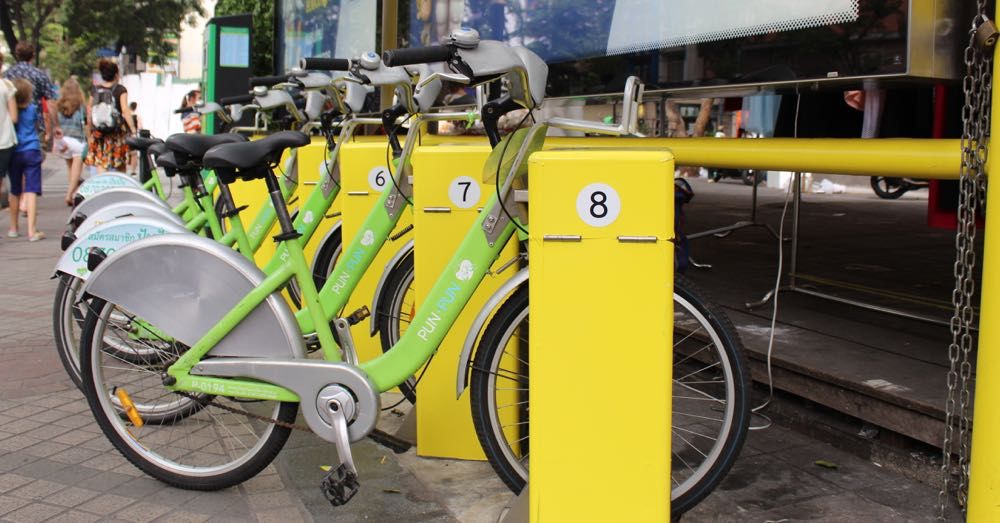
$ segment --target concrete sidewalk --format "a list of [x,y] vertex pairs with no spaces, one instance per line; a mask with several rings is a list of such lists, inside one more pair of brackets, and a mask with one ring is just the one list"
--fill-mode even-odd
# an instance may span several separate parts
[[[33,244],[23,239],[0,239],[0,423],[0,519],[15,522],[56,521],[278,521],[285,523],[300,521],[495,521],[500,509],[513,498],[485,463],[419,458],[411,450],[399,456],[367,440],[353,446],[363,489],[349,505],[333,509],[317,489],[322,475],[319,466],[329,462],[334,450],[310,433],[295,433],[278,459],[259,476],[237,487],[218,492],[197,492],[174,489],[142,475],[110,446],[98,429],[83,398],[63,373],[52,340],[51,306],[56,284],[49,278],[59,251],[58,242],[67,210],[61,199],[65,176],[62,162],[46,162],[46,196],[40,202],[40,227],[50,238]],[[936,516],[937,489],[905,478],[882,467],[785,428],[776,426],[752,432],[739,460],[721,487],[683,519],[687,521],[752,521],[804,519],[844,521],[931,520]],[[595,460],[594,481],[622,481],[601,477],[600,462]],[[595,456],[614,454],[595,439]],[[817,466],[817,460],[836,464],[836,469]],[[8,226],[7,214],[2,214],[0,231]]]

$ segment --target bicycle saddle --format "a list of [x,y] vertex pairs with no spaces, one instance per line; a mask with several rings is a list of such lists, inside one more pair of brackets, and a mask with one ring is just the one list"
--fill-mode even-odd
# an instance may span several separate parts
[[166,176],[173,177],[183,165],[179,164],[175,156],[175,153],[171,151],[164,151],[156,156],[155,162],[157,166],[165,168],[164,169]]
[[145,151],[154,144],[163,143],[163,141],[157,138],[137,136],[128,136],[125,141],[127,146],[132,150]]
[[155,158],[163,154],[168,152],[166,145],[162,140],[158,140],[157,142],[149,146],[147,150],[149,154],[151,154]]
[[283,151],[290,147],[300,147],[310,143],[310,137],[302,132],[294,131],[281,131],[259,140],[240,143],[232,143],[215,146],[206,152],[203,157],[203,164],[205,168],[224,169],[252,169],[265,166],[278,162]]
[[230,133],[214,135],[202,135],[196,134],[178,133],[167,138],[166,143],[167,148],[175,153],[179,163],[185,163],[191,161],[200,163],[201,159],[208,150],[217,145],[241,142],[246,142],[247,138],[241,135]]

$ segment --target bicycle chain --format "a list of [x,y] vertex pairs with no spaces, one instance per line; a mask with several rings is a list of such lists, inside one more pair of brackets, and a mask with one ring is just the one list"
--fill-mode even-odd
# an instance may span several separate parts
[[274,424],[281,427],[296,430],[311,432],[311,430],[308,426],[285,422],[277,419],[255,414],[239,408],[229,406],[213,401],[206,401],[191,394],[180,391],[174,391],[174,393],[193,400],[205,406],[213,406],[231,413],[242,415],[261,421]]
[[988,151],[990,116],[992,50],[996,28],[986,15],[986,0],[977,0],[978,11],[972,22],[969,32],[969,41],[963,56],[966,70],[963,82],[964,102],[961,115],[963,126],[961,141],[962,152],[958,222],[955,241],[956,258],[953,271],[955,286],[952,296],[954,311],[949,324],[952,340],[948,348],[949,365],[945,411],[946,415],[941,467],[942,487],[939,493],[939,520],[945,520],[949,487],[951,481],[952,449],[956,423],[958,427],[959,467],[958,499],[964,513],[967,504],[970,425],[970,386],[972,370],[970,355],[974,345],[973,332],[975,313],[973,302],[975,291],[974,273],[976,262],[975,242],[978,208],[985,193],[985,167]]

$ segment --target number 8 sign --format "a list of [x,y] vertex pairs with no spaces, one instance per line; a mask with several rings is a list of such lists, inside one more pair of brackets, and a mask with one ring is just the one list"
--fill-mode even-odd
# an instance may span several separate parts
[[621,212],[621,201],[617,192],[611,186],[601,183],[592,183],[583,188],[577,196],[576,205],[578,215],[587,224],[594,227],[606,227],[615,221]]

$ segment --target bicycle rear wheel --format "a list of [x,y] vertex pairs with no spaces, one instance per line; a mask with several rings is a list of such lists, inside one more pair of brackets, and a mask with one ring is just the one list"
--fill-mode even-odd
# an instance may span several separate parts
[[53,305],[53,332],[57,350],[60,360],[70,379],[78,388],[82,387],[79,358],[80,334],[86,314],[86,305],[79,303],[79,290],[82,286],[84,280],[65,274],[60,274],[59,282],[57,288]]
[[[750,418],[750,384],[739,338],[729,319],[703,298],[690,282],[677,276],[674,293],[673,400],[671,451],[671,511],[675,517],[689,510],[715,488],[731,467],[743,445]],[[473,419],[480,442],[493,468],[510,489],[518,493],[527,482],[529,453],[528,422],[528,386],[529,382],[528,349],[528,287],[522,286],[503,304],[487,327],[473,362],[471,380],[471,402]]]
[[[81,366],[84,391],[100,428],[117,449],[133,464],[154,478],[176,487],[197,490],[216,490],[236,485],[254,476],[271,462],[287,440],[290,430],[261,419],[275,419],[289,423],[295,420],[297,404],[266,401],[239,401],[235,399],[202,395],[184,395],[168,391],[163,384],[166,369],[188,348],[182,344],[145,335],[137,336],[134,328],[128,326],[142,323],[126,310],[99,299],[90,302],[81,337]],[[131,348],[135,351],[128,357],[123,357]]]

